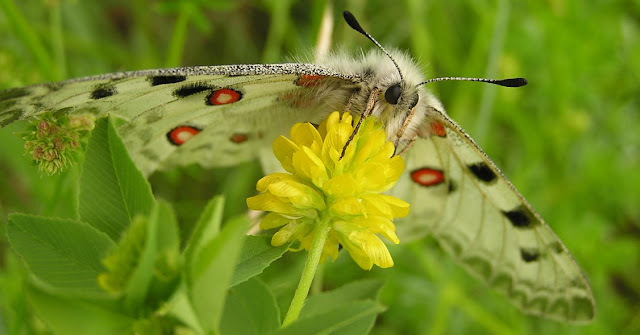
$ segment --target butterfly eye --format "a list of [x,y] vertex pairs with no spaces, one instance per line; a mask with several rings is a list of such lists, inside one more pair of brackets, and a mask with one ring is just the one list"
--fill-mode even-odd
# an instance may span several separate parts
[[385,92],[385,99],[389,104],[393,104],[393,105],[397,104],[400,97],[402,93],[402,89],[398,83],[387,88]]

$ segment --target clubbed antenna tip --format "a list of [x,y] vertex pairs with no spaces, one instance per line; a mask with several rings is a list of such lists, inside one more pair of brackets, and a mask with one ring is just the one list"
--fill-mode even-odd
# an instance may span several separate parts
[[528,81],[524,78],[509,78],[507,79],[497,80],[493,82],[489,82],[491,83],[507,87],[519,87],[527,85]]
[[506,87],[520,87],[525,85],[529,82],[524,78],[519,78],[495,79],[480,78],[458,77],[440,77],[438,78],[433,78],[418,84],[418,86],[434,82],[443,81],[469,81],[489,83]]
[[368,33],[363,29],[355,17],[351,12],[345,10],[343,13],[343,16],[348,25],[353,29],[366,37],[378,47],[381,51],[385,53],[388,58],[392,61],[396,68],[399,74],[401,81],[404,81],[403,76],[398,65],[388,51]]

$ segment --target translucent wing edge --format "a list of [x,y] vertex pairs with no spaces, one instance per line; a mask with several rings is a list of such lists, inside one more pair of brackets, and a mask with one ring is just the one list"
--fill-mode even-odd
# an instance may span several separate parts
[[[580,273],[577,282],[571,282],[573,289],[569,292],[564,292],[565,300],[546,305],[539,300],[543,297],[536,297],[527,301],[527,292],[516,292],[523,289],[515,287],[516,281],[505,275],[492,273],[494,269],[491,264],[484,264],[492,269],[488,272],[479,269],[478,261],[484,261],[478,258],[466,259],[456,241],[450,238],[436,227],[432,232],[437,237],[444,249],[455,257],[471,275],[483,280],[490,286],[504,294],[518,307],[529,314],[537,315],[574,324],[587,323],[593,320],[596,312],[595,301],[591,288],[586,277],[569,251],[542,218],[469,135],[459,126],[445,114],[441,113],[440,117],[437,121],[442,122],[446,128],[463,140],[468,147],[473,149],[477,154],[519,200],[537,223],[534,231],[539,241],[547,241],[551,239],[558,252],[550,254],[559,269],[570,269],[564,272]],[[458,163],[462,166],[466,165],[463,159],[448,142],[449,147]],[[477,187],[481,189],[477,181],[473,180]],[[496,209],[501,207],[492,204]],[[562,302],[566,302],[565,306]]]

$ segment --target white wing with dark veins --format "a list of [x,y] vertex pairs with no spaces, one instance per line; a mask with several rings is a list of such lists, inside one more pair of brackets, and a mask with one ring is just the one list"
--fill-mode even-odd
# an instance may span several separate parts
[[570,253],[539,215],[532,208],[481,149],[445,114],[440,120],[434,121],[429,127],[434,130],[429,138],[421,138],[416,141],[407,156],[407,170],[403,179],[392,191],[398,197],[408,196],[411,204],[410,216],[397,222],[400,237],[419,237],[428,232],[473,275],[486,281],[490,286],[503,293],[517,306],[528,313],[573,323],[587,322],[593,319],[595,312],[595,303],[589,284]]
[[344,107],[358,78],[333,71],[321,66],[310,64],[282,64],[262,65],[258,64],[196,67],[114,73],[59,82],[12,89],[0,92],[0,127],[20,119],[28,119],[43,113],[78,114],[87,113],[99,117],[109,114],[125,121],[119,131],[134,161],[145,174],[160,169],[197,163],[205,167],[230,166],[256,157],[258,152],[277,135],[284,133],[295,122],[318,122],[331,111]]

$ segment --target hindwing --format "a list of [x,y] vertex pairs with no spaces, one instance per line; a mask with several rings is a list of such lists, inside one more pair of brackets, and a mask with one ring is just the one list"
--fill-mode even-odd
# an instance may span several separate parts
[[559,239],[487,156],[462,129],[444,114],[440,120],[433,121],[429,128],[434,129],[430,137],[417,139],[407,156],[407,169],[402,181],[392,190],[395,195],[409,199],[411,204],[410,216],[397,222],[400,237],[418,237],[427,232],[432,234],[444,249],[454,256],[471,274],[484,280],[491,286],[503,293],[517,306],[526,312],[568,322],[586,322],[594,319],[595,305],[592,293],[585,277],[569,252]]

